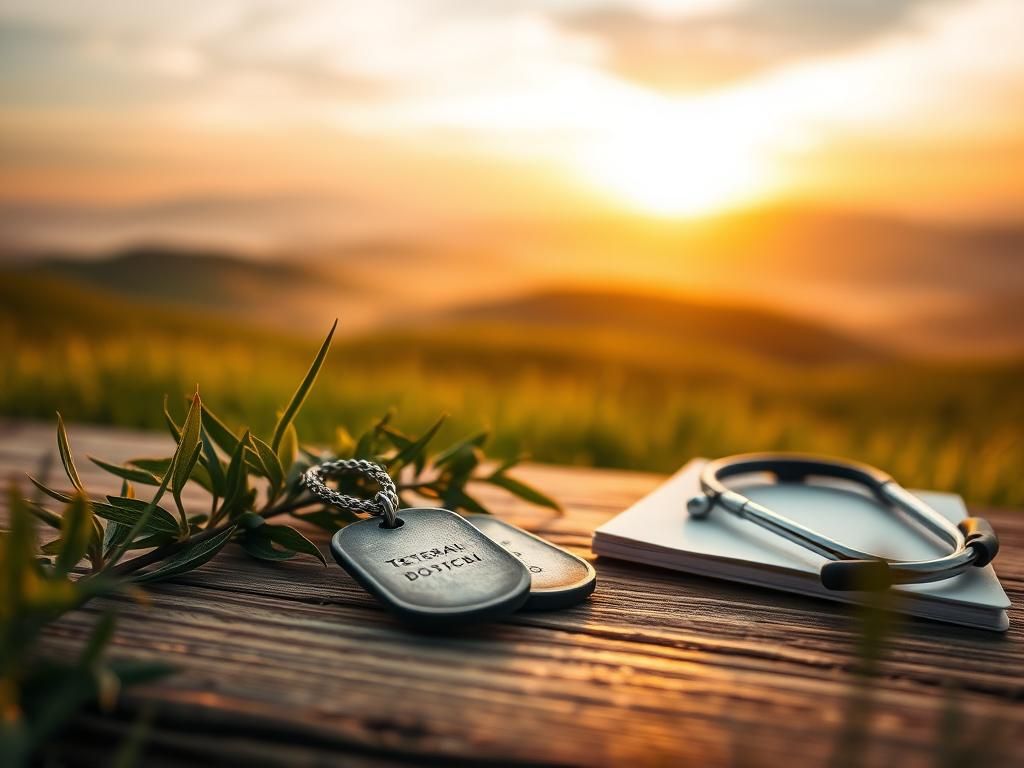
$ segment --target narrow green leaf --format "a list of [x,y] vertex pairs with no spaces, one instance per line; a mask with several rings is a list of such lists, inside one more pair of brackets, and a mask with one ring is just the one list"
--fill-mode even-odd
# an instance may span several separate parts
[[413,439],[396,429],[391,427],[386,427],[380,430],[380,431],[392,444],[396,449],[401,450],[407,447],[413,443]]
[[281,561],[295,558],[296,552],[286,549],[280,549],[275,547],[272,541],[262,528],[256,528],[245,532],[239,541],[244,550],[251,556],[258,559],[268,561]]
[[73,458],[63,419],[58,411],[57,416],[58,423],[57,426],[57,440],[58,448],[62,464],[68,477],[74,488],[84,492],[84,487],[81,481],[76,467]]
[[108,612],[103,614],[97,622],[79,658],[79,665],[83,668],[89,668],[97,663],[113,635],[115,622],[114,615]]
[[242,505],[247,488],[247,477],[245,455],[246,446],[249,442],[250,433],[247,431],[237,443],[228,465],[225,477],[225,489],[224,498],[219,515],[232,515],[242,509]]
[[206,467],[210,477],[213,496],[223,497],[225,490],[225,475],[222,463],[207,429],[207,424],[202,424],[201,438]]
[[250,440],[256,449],[259,460],[264,470],[264,475],[269,481],[273,492],[271,496],[276,496],[284,483],[284,470],[274,450],[258,437],[251,435]]
[[8,512],[7,529],[0,538],[0,550],[4,554],[0,559],[0,600],[5,610],[20,611],[20,606],[25,597],[24,591],[28,581],[25,577],[34,567],[32,563],[37,553],[37,544],[35,520],[21,496],[19,488],[12,481],[8,488]]
[[485,478],[486,482],[502,488],[514,495],[534,505],[550,508],[561,513],[562,507],[558,502],[529,485],[507,475],[497,473]]
[[266,520],[260,515],[253,512],[245,512],[237,518],[237,524],[240,529],[245,530],[252,530],[266,525]]
[[333,335],[337,327],[336,319],[330,331],[325,339],[308,371],[276,425],[271,443],[272,450],[276,453],[279,448],[285,432],[294,419],[307,396],[310,389],[315,381],[325,359],[331,343]]
[[[112,520],[123,525],[134,526],[152,503],[137,499],[124,497],[108,496],[109,505],[97,504],[96,514],[105,519]],[[152,533],[177,533],[180,529],[178,521],[169,511],[157,505],[153,505],[152,511],[141,531]]]
[[64,542],[62,538],[58,538],[42,544],[39,551],[44,555],[53,556],[59,554],[64,547]]
[[23,501],[25,508],[33,514],[38,519],[47,525],[58,530],[62,527],[62,519],[60,515],[50,510],[37,502],[27,499]]
[[172,458],[155,458],[141,457],[128,460],[125,464],[143,469],[151,473],[160,480],[167,474],[172,462]]
[[285,431],[282,439],[277,451],[277,458],[286,476],[289,470],[297,459],[299,446],[297,432],[294,424],[289,424]]
[[199,541],[188,542],[184,548],[152,570],[135,576],[134,581],[145,583],[163,580],[192,570],[208,562],[230,539],[235,532],[235,526],[231,526],[210,538]]
[[[172,458],[138,458],[129,460],[126,464],[147,470],[159,478],[163,478],[168,472],[172,462]],[[201,464],[195,464],[190,478],[207,491],[212,493],[212,482],[208,469]]]
[[333,508],[323,507],[314,511],[302,513],[292,513],[294,517],[317,526],[322,529],[332,533],[352,522],[358,521],[359,517],[352,513]]
[[483,446],[486,442],[489,436],[489,432],[484,431],[466,438],[454,444],[448,448],[440,452],[433,458],[432,463],[435,467],[440,467],[449,463],[457,456],[466,449],[475,447],[478,448]]
[[[338,426],[335,430],[335,437],[332,448],[335,455],[339,458],[352,458],[357,443],[346,428],[342,426]],[[296,435],[296,445],[298,446]]]
[[489,511],[482,504],[463,489],[458,487],[451,487],[444,496],[444,507],[452,511],[457,511],[461,509],[482,514],[489,514]]
[[182,429],[179,443],[174,455],[172,474],[172,491],[177,499],[188,481],[199,458],[201,447],[201,432],[202,426],[201,415],[202,407],[198,390],[194,395],[184,424]]
[[255,475],[261,477],[267,477],[266,470],[254,446],[251,445],[251,434],[250,437],[250,445],[246,445],[244,451],[245,462],[250,472]]
[[72,498],[71,495],[49,488],[33,477],[29,475],[28,478],[33,485],[45,494],[56,500],[66,504],[71,502]]
[[180,442],[181,438],[181,430],[175,422],[168,409],[168,397],[165,393],[163,404],[163,414],[166,426],[176,444]]
[[[144,510],[132,526],[130,531],[123,542],[115,548],[108,558],[108,565],[113,566],[124,553],[129,543],[135,540],[142,531],[149,525],[149,521],[154,518],[154,513],[169,484],[171,473],[167,472],[163,477],[161,484]],[[177,531],[177,522],[171,517]],[[103,514],[97,510],[97,514]],[[117,508],[112,506],[112,510]]]
[[130,530],[129,526],[110,520],[108,520],[104,530],[104,535],[102,544],[102,548],[105,555],[110,553],[115,547],[122,543]]
[[326,567],[327,561],[316,545],[297,530],[289,526],[283,525],[265,525],[261,529],[272,541],[288,550],[317,557]]
[[55,561],[55,571],[59,574],[68,574],[85,555],[93,536],[93,511],[88,499],[82,492],[78,491],[62,515],[61,538],[64,544]]
[[425,462],[425,453],[427,446],[447,419],[447,415],[442,414],[432,426],[417,439],[410,442],[388,461],[388,467],[400,467],[410,463],[415,464],[417,472],[421,472]]
[[204,428],[206,428],[212,440],[228,455],[232,454],[237,446],[239,439],[225,423],[218,417],[204,404],[202,407],[202,420]]
[[109,463],[91,456],[87,458],[102,469],[109,473],[125,480],[129,480],[143,485],[156,486],[160,485],[160,477],[147,470],[138,467],[120,466]]

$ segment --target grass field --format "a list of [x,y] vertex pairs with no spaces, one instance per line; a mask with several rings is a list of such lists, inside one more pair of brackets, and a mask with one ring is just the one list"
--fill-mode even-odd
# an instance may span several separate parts
[[[966,366],[911,363],[882,358],[814,365],[768,359],[738,345],[711,344],[697,336],[674,343],[663,335],[639,344],[637,335],[615,335],[580,326],[572,330],[514,326],[493,320],[473,323],[470,329],[446,326],[338,341],[298,423],[305,441],[330,442],[338,425],[357,431],[393,407],[398,425],[415,431],[444,411],[452,415],[444,431],[450,437],[488,427],[493,430],[492,452],[505,457],[523,451],[540,461],[671,471],[693,456],[771,449],[805,450],[853,457],[884,467],[906,485],[958,491],[973,502],[1007,506],[1024,504],[1024,363]],[[143,305],[44,277],[7,273],[0,280],[0,414],[11,417],[50,419],[58,408],[68,420],[162,429],[161,403],[166,392],[180,416],[186,395],[198,381],[205,401],[232,424],[247,423],[266,434],[315,352],[317,340],[263,331],[213,315]]]

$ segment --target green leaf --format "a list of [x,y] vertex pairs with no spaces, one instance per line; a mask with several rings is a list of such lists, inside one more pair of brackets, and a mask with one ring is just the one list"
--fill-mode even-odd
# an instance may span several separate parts
[[285,431],[282,439],[277,451],[277,457],[280,464],[286,475],[296,460],[298,455],[298,439],[297,432],[293,424],[289,424]]
[[56,500],[66,504],[71,502],[72,498],[71,495],[49,488],[33,477],[29,475],[28,478],[33,485],[45,494]]
[[316,545],[297,530],[289,526],[283,525],[266,525],[259,529],[263,532],[275,543],[289,550],[296,552],[313,556],[319,559],[326,567],[327,561]]
[[237,524],[240,529],[245,530],[252,530],[260,527],[266,525],[265,519],[260,515],[253,512],[245,512],[237,518]]
[[[170,479],[171,473],[167,472],[154,495],[134,524],[123,542],[115,548],[108,559],[108,565],[113,566],[125,552],[129,543],[135,540],[142,531],[149,525],[149,521],[154,518],[154,514],[158,504],[167,489]],[[97,510],[97,514],[103,514]],[[175,528],[177,532],[177,522]],[[128,501],[137,501],[133,499]],[[116,510],[116,507],[111,507]]]
[[108,612],[101,616],[91,634],[88,641],[79,658],[79,665],[83,667],[90,667],[97,663],[113,635],[115,620],[113,614]]
[[134,581],[145,583],[163,580],[192,570],[206,563],[217,554],[230,539],[235,532],[235,526],[232,526],[205,540],[187,542],[184,548],[152,570],[135,576]]
[[284,481],[284,470],[274,450],[258,437],[251,435],[250,439],[256,450],[259,459],[264,471],[264,475],[269,481],[273,492],[271,496],[276,496]]
[[417,473],[421,472],[426,460],[425,452],[427,446],[444,423],[448,415],[443,414],[438,419],[426,432],[417,439],[408,443],[392,458],[386,463],[390,467],[400,467],[414,462]]
[[443,496],[444,507],[452,511],[457,511],[460,509],[483,514],[489,514],[489,511],[480,502],[470,495],[462,488],[453,486],[449,488]]
[[69,573],[86,554],[93,536],[93,510],[86,496],[79,489],[62,515],[61,539],[63,544],[55,562],[55,571],[61,575]]
[[143,469],[151,473],[160,480],[167,474],[172,462],[172,458],[155,458],[141,457],[128,460],[126,464]]
[[39,551],[44,555],[53,556],[59,554],[64,546],[64,542],[62,538],[58,538],[42,544]]
[[324,507],[309,512],[299,513],[292,513],[293,517],[312,524],[322,529],[332,533],[350,523],[355,522],[361,518],[353,513],[330,507]]
[[4,605],[4,610],[18,610],[23,601],[25,592],[33,569],[32,561],[37,551],[37,544],[35,520],[22,498],[16,484],[10,483],[8,490],[8,503],[9,517],[7,521],[7,529],[0,538],[0,580],[0,605]]
[[[96,515],[123,525],[134,526],[152,503],[138,499],[123,497],[107,496],[109,504],[95,503]],[[159,533],[179,533],[180,525],[173,515],[165,509],[157,505],[153,505],[152,511],[140,532]]]
[[558,502],[529,485],[502,473],[494,473],[484,480],[491,484],[502,488],[512,494],[535,505],[550,508],[561,513],[562,507]]
[[33,514],[38,519],[47,525],[58,530],[62,527],[62,519],[60,515],[52,511],[40,504],[31,500],[23,500],[25,508]]
[[175,497],[179,498],[183,488],[188,481],[197,462],[201,451],[201,431],[202,427],[201,414],[202,409],[200,397],[198,391],[194,395],[181,434],[181,438],[175,452],[172,467],[172,482],[171,487]]
[[168,397],[165,393],[163,403],[163,414],[166,426],[176,444],[180,442],[181,438],[181,430],[175,422],[168,409]]
[[160,484],[160,477],[145,469],[138,467],[120,466],[109,463],[94,457],[90,456],[89,460],[107,472],[120,478],[144,485],[157,486]]
[[244,532],[246,533],[238,540],[244,550],[251,556],[258,559],[268,561],[281,561],[295,558],[296,552],[288,550],[276,548],[270,538],[263,531],[261,527]]
[[249,528],[240,540],[247,553],[259,559],[276,561],[289,559],[298,554],[306,554],[314,556],[327,566],[326,560],[317,547],[300,532],[288,526],[264,524]]
[[[127,464],[147,470],[159,478],[164,478],[168,473],[174,458],[137,458],[129,460]],[[202,464],[195,464],[190,478],[207,491],[212,493],[212,481],[208,471]]]
[[224,499],[219,514],[230,516],[241,510],[247,489],[247,477],[245,455],[246,446],[249,442],[250,433],[247,431],[237,443],[228,465],[225,478],[225,490]]
[[202,407],[202,420],[204,428],[207,429],[212,440],[228,455],[233,454],[237,446],[239,439],[225,423],[209,410],[205,403]]
[[225,492],[225,476],[224,469],[213,442],[208,432],[206,425],[204,423],[201,432],[201,438],[206,467],[210,476],[212,492],[214,496],[222,497]]
[[68,477],[74,488],[84,492],[84,487],[81,481],[73,459],[68,438],[63,420],[58,411],[57,440],[58,448],[62,464]]
[[441,467],[449,463],[459,455],[468,449],[473,448],[480,448],[485,444],[489,436],[489,432],[483,431],[464,439],[456,443],[439,453],[433,458],[432,463],[435,467]]
[[330,331],[327,335],[305,377],[294,394],[277,423],[271,443],[272,451],[277,452],[283,439],[285,431],[295,418],[316,378],[325,359],[330,346],[333,335],[337,327],[336,319]]

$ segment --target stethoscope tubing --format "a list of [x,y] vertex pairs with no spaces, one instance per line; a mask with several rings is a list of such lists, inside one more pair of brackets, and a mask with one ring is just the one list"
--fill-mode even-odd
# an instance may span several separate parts
[[[821,579],[829,589],[865,589],[866,576],[874,574],[874,589],[896,584],[925,583],[944,580],[960,574],[975,565],[987,564],[998,549],[998,542],[990,526],[979,518],[969,518],[970,536],[897,483],[888,475],[868,465],[829,457],[786,453],[742,454],[711,461],[702,470],[700,481],[703,496],[694,497],[687,505],[692,517],[706,517],[716,506],[833,561],[822,567]],[[756,472],[772,473],[780,481],[802,481],[812,476],[849,480],[867,487],[883,505],[901,510],[923,528],[943,540],[951,548],[948,554],[931,559],[911,561],[891,560],[851,547],[787,518],[725,486],[725,479]]]

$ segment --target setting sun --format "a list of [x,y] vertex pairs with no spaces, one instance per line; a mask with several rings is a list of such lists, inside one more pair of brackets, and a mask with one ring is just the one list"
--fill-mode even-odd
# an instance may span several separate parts
[[768,182],[763,163],[749,140],[749,134],[741,134],[726,120],[688,119],[655,117],[643,125],[629,125],[593,142],[579,156],[580,171],[590,183],[622,203],[647,214],[659,216],[697,216],[751,202]]

